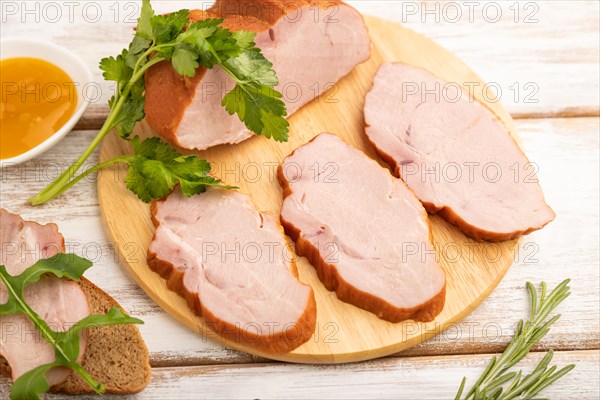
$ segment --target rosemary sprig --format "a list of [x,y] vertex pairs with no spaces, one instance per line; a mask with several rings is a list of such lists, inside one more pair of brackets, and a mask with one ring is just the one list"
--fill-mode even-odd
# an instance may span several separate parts
[[560,314],[548,319],[551,312],[564,300],[570,295],[569,278],[561,283],[547,296],[547,283],[541,282],[541,292],[539,297],[536,289],[531,282],[527,283],[531,301],[531,311],[530,318],[526,321],[520,320],[516,329],[513,339],[503,353],[498,357],[493,357],[481,376],[463,398],[462,396],[466,385],[466,376],[462,381],[457,394],[454,400],[504,400],[517,399],[521,400],[532,399],[544,389],[572,370],[576,365],[569,365],[559,370],[555,365],[548,367],[552,359],[554,352],[550,350],[531,373],[523,377],[523,371],[514,372],[507,372],[528,354],[533,345],[540,341],[550,331],[550,326],[560,318]]

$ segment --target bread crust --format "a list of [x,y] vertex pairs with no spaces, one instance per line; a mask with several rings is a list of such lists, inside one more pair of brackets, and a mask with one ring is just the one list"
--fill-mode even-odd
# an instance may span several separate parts
[[[245,331],[239,327],[222,320],[216,315],[204,307],[200,300],[199,293],[188,290],[183,283],[184,273],[171,263],[161,259],[149,249],[147,262],[150,268],[166,280],[167,287],[185,299],[190,309],[197,315],[203,318],[206,325],[225,339],[251,347],[268,354],[280,354],[289,352],[296,348],[310,339],[314,332],[316,324],[316,303],[313,291],[310,287],[310,294],[303,313],[295,325],[275,334],[260,335]],[[153,223],[156,229],[161,225],[156,216],[159,203],[166,199],[153,201],[151,208],[151,214]],[[298,270],[293,258],[290,263],[290,269],[293,275],[298,279]],[[293,254],[287,242],[289,252]],[[283,236],[283,228],[280,227]],[[157,236],[155,232],[153,239]]]
[[[112,384],[109,380],[103,382],[106,386],[106,394],[112,394],[123,395],[139,393],[145,388],[150,381],[151,377],[151,367],[149,361],[148,349],[136,325],[122,325],[118,327],[123,334],[123,338],[133,347],[141,353],[138,357],[144,359],[139,368],[143,378],[137,382],[129,382],[124,386]],[[86,295],[88,299],[92,313],[106,313],[112,307],[117,307],[125,313],[125,311],[118,302],[86,278],[82,277],[79,284]],[[64,382],[51,388],[51,392],[56,393],[63,393],[72,395],[85,394],[91,394],[96,393],[78,375],[72,372]],[[93,355],[89,353],[89,349],[94,343],[94,338],[98,336],[105,336],[112,326],[107,327],[93,328],[88,329],[88,345],[82,363],[85,370],[89,372],[97,361]],[[100,301],[95,300],[96,296],[101,297]],[[100,379],[96,377],[90,372],[95,379]],[[127,355],[123,353],[123,358]]]
[[[177,139],[176,132],[186,110],[196,95],[196,90],[206,70],[200,66],[196,71],[196,75],[192,78],[183,77],[176,73],[169,61],[164,61],[151,67],[145,75],[145,112],[149,125],[163,137],[176,145],[180,144]],[[189,19],[191,23],[209,18],[224,18],[223,26],[233,31],[244,30],[260,33],[269,29],[285,16],[304,6],[316,6],[328,8],[344,3],[339,0],[217,0],[215,4],[206,11],[198,10],[191,10]]]
[[[119,395],[134,394],[143,390],[149,382],[151,377],[151,370],[147,348],[138,328],[134,325],[121,325],[119,331],[127,336],[126,341],[131,345],[135,345],[137,351],[141,352],[141,356],[144,360],[140,366],[140,371],[143,375],[143,379],[139,382],[126,385],[113,385],[110,381],[100,382],[105,383],[106,393]],[[88,300],[91,313],[106,313],[110,307],[118,307],[121,311],[126,312],[114,299],[83,276],[78,283]],[[64,382],[50,388],[50,392],[67,394],[71,395],[95,393],[93,389],[74,372],[71,372]],[[90,328],[84,331],[88,338],[86,349],[83,355],[82,367],[96,379],[100,379],[91,371],[98,361],[94,355],[89,352],[90,347],[94,346],[94,338],[108,334],[112,326]],[[0,374],[11,376],[11,370],[10,366],[4,357],[0,356]],[[25,221],[42,226],[51,226],[61,237],[60,252],[65,252],[64,237],[60,233],[56,224],[50,223],[43,225],[33,221]],[[103,371],[108,375],[110,371]]]
[[[329,291],[334,291],[340,300],[356,306],[372,313],[384,320],[395,323],[410,319],[421,322],[431,322],[442,310],[445,303],[446,285],[445,281],[440,292],[426,302],[411,308],[399,308],[370,293],[362,291],[345,281],[334,264],[327,263],[316,246],[303,238],[301,230],[282,216],[279,219],[286,233],[296,244],[296,254],[306,257],[316,270],[320,280]],[[293,192],[281,165],[278,168],[278,179],[283,191],[284,200]],[[431,227],[428,241],[432,242]],[[429,224],[426,214],[424,216]]]

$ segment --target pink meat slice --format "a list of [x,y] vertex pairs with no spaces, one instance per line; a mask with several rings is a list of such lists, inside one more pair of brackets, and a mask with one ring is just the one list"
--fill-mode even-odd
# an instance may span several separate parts
[[[310,287],[298,281],[295,264],[281,227],[272,216],[259,213],[254,207],[249,197],[238,192],[210,188],[206,193],[189,198],[184,197],[178,189],[162,201],[156,202],[153,208],[153,218],[157,227],[155,236],[149,248],[149,263],[172,283],[175,278],[178,282],[172,286],[192,304],[197,305],[195,311],[204,316],[207,322],[220,333],[228,330],[234,340],[271,352],[289,351],[312,336],[316,316],[313,292]],[[294,334],[287,335],[288,330],[293,330]]]
[[[356,66],[369,58],[371,42],[362,16],[352,7],[341,2],[302,2],[280,3],[282,4],[263,2],[264,12],[258,14],[260,18],[267,18],[273,6],[291,9],[289,14],[281,18],[269,28],[258,32],[255,41],[267,59],[272,62],[280,83],[275,89],[281,92],[289,115],[329,89]],[[238,143],[255,135],[246,128],[236,115],[229,116],[221,104],[222,97],[235,86],[233,80],[220,68],[205,70],[202,80],[186,83],[187,90],[195,90],[191,103],[185,103],[178,98],[173,101],[178,104],[163,104],[160,108],[169,107],[179,109],[184,108],[183,117],[178,121],[169,121],[168,126],[176,125],[174,132],[166,132],[161,129],[163,124],[153,112],[164,97],[161,93],[168,88],[158,83],[165,75],[151,73],[147,79],[148,99],[147,115],[150,126],[183,148],[201,150],[221,144]],[[233,29],[255,30],[253,25],[244,26],[245,21],[253,21],[252,17],[230,16],[238,22]],[[230,1],[218,3],[225,9],[226,2],[234,8],[240,2]],[[298,3],[307,4],[295,10]]]
[[367,310],[388,321],[397,322],[407,319],[430,321],[443,309],[445,294],[445,274],[437,263],[430,237],[430,229],[424,208],[405,184],[364,154],[332,134],[323,133],[285,159],[278,173],[286,195],[281,212],[281,220],[286,231],[296,242],[296,250],[299,255],[306,255],[317,269],[319,277],[329,290],[335,290],[340,299]]
[[[55,224],[41,225],[35,222],[25,221],[19,216],[0,209],[0,242],[2,247],[0,251],[0,264],[5,266],[10,275],[17,276],[40,259],[51,257],[64,250],[64,241]],[[74,324],[90,314],[87,298],[76,282],[52,277],[44,277],[39,281],[26,287],[24,296],[27,303],[54,331],[66,331]],[[0,315],[2,330],[0,338],[0,355],[6,359],[11,367],[13,381],[34,368],[55,361],[54,348],[41,337],[30,320],[24,314]],[[72,371],[66,368],[53,368],[46,375],[50,386],[63,382]],[[0,282],[0,304],[6,303],[8,295],[5,285]],[[87,343],[86,335],[82,335],[80,342],[80,359],[82,359]]]
[[535,174],[535,166],[531,164],[500,120],[487,108],[454,85],[450,85],[422,69],[399,63],[387,63],[380,67],[371,90],[366,96],[365,111],[366,134],[382,158],[390,164],[396,176],[402,177],[430,213],[439,213],[469,236],[479,240],[501,241],[517,237],[541,228],[554,219],[555,214],[547,204]]

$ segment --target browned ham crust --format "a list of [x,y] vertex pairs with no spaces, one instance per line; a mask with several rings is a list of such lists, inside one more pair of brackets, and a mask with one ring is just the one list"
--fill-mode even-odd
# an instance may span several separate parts
[[[231,212],[236,212],[235,206],[251,206],[246,195],[217,189],[210,189],[207,193],[187,199],[182,196],[178,190],[163,200],[154,202],[151,207],[153,223],[157,229],[148,252],[148,265],[165,279],[169,289],[183,297],[192,311],[203,318],[208,327],[228,340],[272,354],[289,352],[310,339],[314,332],[316,323],[316,302],[311,288],[299,282],[297,268],[292,256],[286,265],[278,265],[279,257],[273,262],[261,258],[259,264],[246,263],[244,258],[228,265],[209,259],[201,266],[188,264],[184,270],[181,264],[173,265],[173,259],[178,258],[187,262],[191,259],[182,254],[182,248],[196,245],[192,241],[186,242],[176,249],[164,249],[177,244],[166,241],[160,230],[172,229],[167,226],[169,217],[194,220],[204,212],[209,213],[215,210],[209,207],[222,200],[229,201]],[[228,304],[211,300],[209,307],[206,303],[212,298],[216,298],[212,284],[219,286],[215,282],[228,276],[237,281],[229,283],[240,286],[231,291],[223,284],[216,290],[225,297],[239,294],[242,307],[261,315],[252,319],[225,317],[221,314],[234,315],[237,307],[229,308],[229,302],[234,303],[235,299],[228,297]],[[283,229],[272,217],[253,211],[261,220],[260,230],[271,230],[268,236],[272,242],[280,241],[284,251],[291,256],[292,252],[284,238]],[[245,280],[245,276],[258,273],[264,285],[272,290],[261,302],[263,310],[252,309],[251,296],[255,294],[245,287],[252,285],[252,279]],[[243,244],[258,239],[251,234],[257,230],[244,233],[244,229],[255,229],[251,226],[236,225],[236,216],[232,215],[230,220],[221,220],[221,232],[226,224],[234,226],[234,234],[241,234],[234,240]],[[213,237],[215,243],[231,239],[227,233],[224,237],[215,236],[216,232],[209,231],[207,226],[202,226],[202,234],[208,243]],[[178,211],[186,209],[185,215],[175,215],[171,213],[159,215],[161,206],[172,207]],[[199,287],[190,287],[191,279],[201,279]],[[294,300],[301,302],[287,307],[285,301]],[[189,279],[186,285],[186,273],[198,275]],[[207,279],[203,277],[213,273],[217,275]],[[290,278],[280,277],[288,273]],[[278,287],[282,282],[286,283],[284,287]],[[225,275],[233,270],[235,274]],[[244,268],[254,268],[245,272]],[[298,308],[302,313],[294,313]],[[274,310],[269,320],[270,310]],[[182,203],[189,203],[177,208]]]
[[[390,174],[365,155],[331,134],[321,134],[286,158],[278,170],[278,177],[283,189],[284,203],[280,219],[285,231],[296,242],[296,253],[307,258],[316,269],[319,278],[327,289],[335,292],[339,299],[375,314],[380,318],[392,322],[398,322],[408,319],[419,321],[431,321],[442,311],[445,301],[445,274],[433,259],[423,260],[421,250],[418,256],[405,263],[398,259],[396,263],[387,263],[391,256],[402,257],[400,249],[385,248],[391,243],[379,243],[380,248],[369,254],[361,252],[365,240],[372,240],[371,245],[383,240],[386,235],[383,230],[369,231],[371,238],[353,237],[359,231],[371,228],[358,216],[365,215],[370,219],[382,209],[386,212],[386,230],[390,227],[388,222],[402,220],[406,225],[398,228],[393,237],[387,237],[392,241],[416,243],[432,250],[430,226],[424,209],[400,180],[393,178]],[[312,167],[329,164],[337,165],[337,170],[328,183],[322,176],[315,182]],[[369,285],[363,283],[371,279],[376,280],[375,285],[406,296],[407,300],[399,301],[398,296],[368,289]],[[330,259],[331,254],[323,244],[335,243],[340,254],[340,259]],[[411,287],[415,295],[411,300],[410,283],[417,283],[408,276],[408,271],[417,275],[423,287]],[[321,209],[335,203],[339,207],[334,215],[329,215]],[[357,189],[363,185],[376,196],[361,197]],[[330,191],[332,196],[319,196],[309,205],[311,194]],[[382,193],[388,189],[392,191],[393,204],[386,204],[387,195]],[[418,232],[414,235],[404,235],[402,231],[416,228]],[[363,170],[369,175],[359,178],[351,173]],[[399,269],[404,269],[405,280],[394,275]],[[301,170],[292,172],[292,177],[285,171],[289,162],[291,172],[301,166]],[[359,253],[346,255],[345,245],[352,247],[349,251]],[[360,184],[351,186],[353,178],[360,179]],[[362,262],[371,258],[372,262]],[[340,224],[341,220],[349,222]]]
[[438,213],[449,222],[457,226],[467,235],[477,240],[497,242],[517,238],[542,228],[555,218],[555,214],[545,201],[541,188],[526,156],[499,119],[486,107],[461,90],[444,82],[423,69],[400,63],[386,63],[380,67],[365,103],[365,130],[369,140],[382,159],[389,164],[395,176],[402,178],[415,193],[430,214]]
[[[189,21],[197,21],[209,18],[224,18],[224,26],[232,30],[249,30],[257,33],[256,44],[273,64],[281,84],[276,88],[283,93],[283,99],[290,115],[305,104],[322,93],[351,71],[354,66],[368,59],[370,52],[370,40],[361,15],[351,7],[338,0],[218,0],[208,11],[192,10]],[[222,143],[237,143],[253,136],[235,116],[229,116],[222,108],[220,101],[227,91],[233,88],[233,82],[219,67],[208,70],[199,67],[195,78],[180,77],[173,69],[169,61],[165,61],[154,66],[146,73],[145,80],[146,99],[145,108],[146,117],[150,126],[163,137],[184,148],[201,150]]]

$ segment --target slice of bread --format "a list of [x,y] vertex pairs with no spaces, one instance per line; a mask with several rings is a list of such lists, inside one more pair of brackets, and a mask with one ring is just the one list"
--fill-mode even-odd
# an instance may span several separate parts
[[[131,394],[139,392],[145,388],[150,381],[151,373],[148,351],[136,325],[115,325],[88,329],[88,342],[82,363],[85,370],[97,381],[106,384],[106,393],[115,394]],[[87,296],[91,312],[95,314],[105,314],[112,306],[121,307],[115,300],[88,280],[81,278],[80,285],[83,291]],[[82,394],[93,393],[92,389],[77,373],[71,373],[64,382],[51,388],[51,392],[69,394]],[[4,358],[0,356],[0,373],[10,375],[10,367]]]

